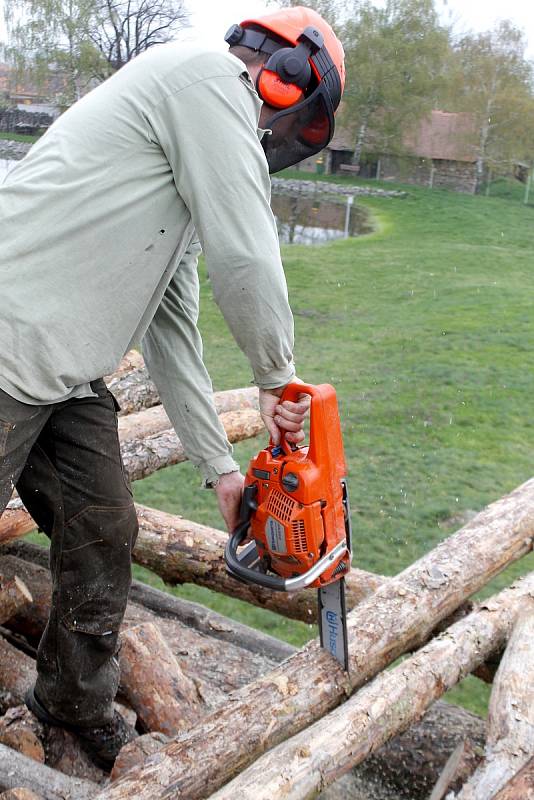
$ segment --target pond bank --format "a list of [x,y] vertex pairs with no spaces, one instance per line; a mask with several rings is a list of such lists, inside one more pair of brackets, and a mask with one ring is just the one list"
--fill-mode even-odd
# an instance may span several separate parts
[[272,177],[271,181],[273,189],[277,194],[286,193],[313,194],[319,193],[334,194],[357,196],[365,196],[385,198],[404,198],[408,196],[407,192],[399,190],[388,190],[372,187],[341,184],[320,180],[316,181],[310,180],[291,179]]

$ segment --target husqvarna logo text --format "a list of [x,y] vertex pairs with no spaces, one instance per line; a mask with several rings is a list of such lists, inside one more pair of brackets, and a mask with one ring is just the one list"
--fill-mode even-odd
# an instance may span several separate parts
[[328,624],[328,631],[329,649],[332,654],[335,654],[337,649],[337,641],[339,630],[339,620],[338,616],[335,612],[331,611],[327,611],[326,615],[326,619]]

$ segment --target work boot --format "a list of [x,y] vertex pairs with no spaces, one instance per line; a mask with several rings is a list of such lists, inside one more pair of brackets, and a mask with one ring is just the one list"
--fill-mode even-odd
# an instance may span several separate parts
[[118,711],[114,711],[113,720],[101,726],[89,727],[82,727],[59,720],[49,713],[36,696],[33,688],[26,693],[25,702],[32,713],[42,722],[51,726],[60,727],[72,732],[79,738],[82,747],[96,765],[105,771],[110,771],[118,754],[124,745],[136,738],[138,735],[134,728],[127,723]]

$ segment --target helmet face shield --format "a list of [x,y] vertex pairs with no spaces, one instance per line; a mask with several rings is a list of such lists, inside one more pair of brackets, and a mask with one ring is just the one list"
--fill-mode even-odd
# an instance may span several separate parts
[[271,174],[293,165],[321,151],[330,141],[334,132],[334,115],[330,96],[324,85],[320,84],[305,100],[298,104],[276,113],[266,124],[266,128],[270,128],[273,133],[263,135],[262,141]]

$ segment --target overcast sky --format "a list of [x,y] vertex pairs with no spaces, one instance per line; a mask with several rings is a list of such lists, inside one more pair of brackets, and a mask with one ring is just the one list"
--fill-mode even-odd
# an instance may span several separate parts
[[[524,30],[528,41],[528,55],[534,59],[534,0],[466,0],[435,0],[445,22],[453,21],[455,29],[458,33],[470,30],[483,31],[491,28],[497,20],[507,18]],[[228,27],[232,24],[274,9],[261,0],[185,0],[191,11],[192,29],[187,33],[186,38],[204,38],[213,43],[220,43]],[[3,12],[0,16],[0,40],[3,32]],[[0,9],[3,9],[3,0],[0,0]],[[382,0],[374,0],[378,5]]]

